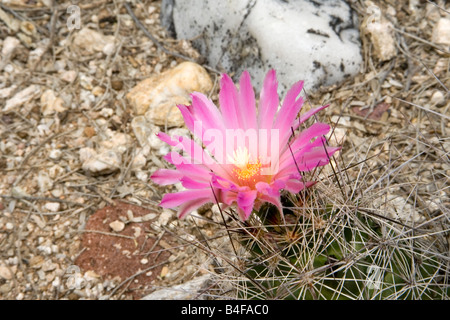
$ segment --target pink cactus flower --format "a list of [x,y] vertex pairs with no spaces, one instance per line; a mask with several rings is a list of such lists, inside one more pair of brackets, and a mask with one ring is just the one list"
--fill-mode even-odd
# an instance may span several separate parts
[[315,123],[305,130],[298,132],[297,130],[302,123],[327,106],[321,106],[298,116],[303,104],[303,98],[299,96],[303,87],[303,81],[298,82],[291,87],[279,109],[278,85],[275,71],[271,70],[266,75],[260,95],[258,108],[256,107],[255,96],[248,71],[242,73],[238,90],[228,75],[224,74],[221,79],[219,97],[220,109],[203,94],[196,92],[191,94],[192,102],[190,106],[178,105],[187,127],[199,141],[197,142],[187,137],[178,136],[170,137],[164,133],[159,133],[158,138],[174,147],[179,148],[182,153],[173,151],[164,156],[166,160],[175,166],[175,169],[159,169],[150,177],[154,182],[161,185],[180,183],[186,190],[174,193],[165,194],[160,205],[165,208],[178,207],[178,217],[182,218],[206,203],[218,203],[225,207],[236,205],[240,218],[244,221],[264,203],[269,202],[276,206],[282,213],[282,207],[280,197],[283,190],[294,193],[312,185],[315,181],[303,181],[303,172],[328,164],[330,158],[340,147],[328,147],[324,136],[329,132],[330,126],[323,123]]

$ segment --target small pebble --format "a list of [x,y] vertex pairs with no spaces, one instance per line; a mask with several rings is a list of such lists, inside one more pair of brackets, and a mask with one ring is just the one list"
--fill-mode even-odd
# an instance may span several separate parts
[[162,278],[166,277],[169,272],[169,268],[166,266],[164,266],[161,271],[160,275]]
[[60,210],[60,206],[61,204],[57,202],[49,202],[44,205],[45,209],[46,209],[52,212],[58,212]]
[[431,104],[436,106],[440,106],[444,105],[445,101],[445,97],[443,93],[440,91],[435,91],[431,97],[430,102]]
[[109,225],[112,230],[116,232],[120,232],[125,228],[125,224],[121,221],[116,220],[112,222]]

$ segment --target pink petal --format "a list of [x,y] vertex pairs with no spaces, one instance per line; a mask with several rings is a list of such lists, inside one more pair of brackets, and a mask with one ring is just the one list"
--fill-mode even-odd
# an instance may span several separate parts
[[181,206],[180,207],[177,214],[178,218],[182,219],[186,217],[187,215],[201,206],[209,202],[211,202],[211,199],[205,198],[201,198],[199,199],[195,199],[187,202]]
[[186,176],[185,176],[180,179],[180,180],[184,188],[185,187],[187,189],[204,189],[210,187],[210,183],[209,183],[206,181],[201,181],[195,180],[190,177]]
[[280,140],[281,145],[286,144],[292,132],[291,127],[293,121],[296,117],[300,110],[303,104],[303,97],[296,98],[300,94],[303,87],[303,81],[300,81],[295,84],[292,87],[288,92],[285,98],[281,108],[278,113],[275,121],[274,128],[279,129],[281,133]]
[[306,183],[306,184],[299,180],[291,179],[286,182],[286,185],[285,190],[286,190],[294,194],[299,192],[305,188],[305,186],[308,187],[308,183]]
[[292,126],[295,131],[298,127],[312,116],[322,110],[328,107],[330,105],[324,105],[308,111],[297,119],[295,119],[292,125]]
[[341,149],[340,147],[327,147],[326,152],[324,147],[316,147],[311,151],[304,153],[300,152],[295,156],[297,165],[296,165],[292,159],[285,162],[283,167],[277,174],[277,176],[283,176],[298,172],[298,170],[303,171],[310,171],[319,166],[323,166],[329,163],[329,158],[337,151]]
[[229,180],[215,174],[212,174],[211,182],[214,188],[216,188],[227,191],[231,191],[235,192],[238,191],[238,187],[233,183]]
[[216,129],[225,132],[225,128],[222,115],[218,109],[213,103],[212,101],[208,99],[205,95],[197,92],[191,93],[192,105],[191,109],[195,121],[201,121],[203,131],[211,129]]
[[242,192],[238,193],[237,198],[237,204],[239,208],[243,210],[243,216],[241,216],[241,219],[245,221],[246,220],[247,220],[251,213],[253,209],[255,198],[256,200],[257,191],[255,190],[250,190],[252,191]]
[[202,165],[192,164],[181,164],[176,166],[178,172],[179,171],[182,175],[187,176],[191,176],[189,177],[194,178],[197,180],[209,181],[211,180],[211,176],[210,173],[212,172]]
[[156,135],[160,140],[172,146],[176,146],[178,143],[177,141],[172,139],[169,135],[163,132],[158,132]]
[[294,150],[288,147],[280,157],[279,168],[280,171],[289,166],[295,165],[296,161],[298,164],[299,159],[304,158],[306,154],[315,148],[321,146],[323,149],[326,144],[326,139],[323,137],[318,137],[317,139],[301,147]]
[[221,190],[221,194],[220,201],[229,206],[233,203],[237,201],[237,193],[232,191]]
[[[275,123],[275,127],[282,128],[287,125],[282,125],[290,119],[294,119],[301,107],[303,99],[302,97],[297,98],[301,92],[303,87],[304,81],[299,81],[293,85],[288,91],[281,107],[278,113],[277,118]],[[290,123],[286,126],[291,126]]]
[[258,115],[258,124],[260,129],[272,129],[273,124],[273,120],[277,111],[279,103],[279,97],[277,92],[278,84],[276,77],[276,72],[272,68],[267,74],[264,80],[263,86],[260,95]]
[[263,195],[266,195],[272,197],[280,197],[280,193],[279,190],[283,188],[284,184],[279,180],[275,181],[270,186],[268,183],[260,181],[261,182],[256,183],[255,188],[256,186],[257,191]]
[[292,157],[292,153],[296,153],[309,143],[314,138],[327,134],[330,128],[329,124],[321,123],[315,123],[303,131],[290,142],[289,143],[289,147],[287,144],[284,148],[282,152],[282,156],[280,158],[280,164],[288,157]]
[[238,99],[238,95],[237,90],[231,78],[227,74],[223,74],[221,80],[221,86],[219,94],[219,100],[221,112],[222,113],[225,125],[228,129],[242,128],[242,123],[238,118],[238,114],[237,112],[239,104]]
[[296,137],[295,138],[293,143],[291,143],[291,148],[294,152],[299,149],[303,146],[310,142],[313,138],[326,135],[329,131],[331,127],[327,124],[323,123],[314,123],[314,124],[310,126],[310,127],[303,131]]
[[191,109],[190,106],[182,105],[177,105],[177,106],[181,113],[185,122],[186,127],[192,132],[194,132],[194,122],[195,120],[190,109]]
[[179,171],[175,170],[167,169],[160,169],[156,171],[155,171],[151,177],[150,178],[156,183],[160,185],[165,185],[174,184],[179,182],[182,176],[182,175]]
[[176,165],[181,163],[188,164],[199,164],[203,165],[208,169],[224,177],[229,178],[230,174],[228,166],[224,166],[216,162],[204,149],[191,139],[187,137],[174,136],[174,139],[170,138],[167,134],[159,132],[158,136],[161,140],[169,144],[169,145],[177,147],[184,151],[188,156],[188,158],[183,158],[187,160],[183,160],[178,153],[171,152],[167,155],[164,158],[169,162]]
[[277,197],[266,195],[261,195],[259,196],[258,197],[258,201],[261,202],[268,202],[272,204],[277,207],[280,212],[282,212],[282,207],[279,195],[278,197]]
[[240,115],[238,111],[238,115],[242,118],[244,125],[244,129],[256,129],[257,127],[256,111],[255,100],[255,94],[252,86],[249,73],[246,71],[244,71],[241,76],[240,81],[239,97]]
[[182,204],[190,201],[193,199],[211,199],[212,195],[211,189],[196,189],[194,190],[188,190],[175,193],[165,194],[162,199],[160,205],[164,208],[172,208],[178,206]]
[[191,159],[186,158],[182,156],[177,152],[173,151],[171,151],[162,158],[166,160],[166,161],[176,166],[180,164],[189,164],[191,163]]

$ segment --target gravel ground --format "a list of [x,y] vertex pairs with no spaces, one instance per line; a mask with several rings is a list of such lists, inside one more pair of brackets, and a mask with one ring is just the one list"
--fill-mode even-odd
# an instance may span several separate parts
[[[121,0],[78,1],[10,0],[0,4],[0,46],[3,50],[0,65],[0,293],[1,299],[138,299],[160,288],[183,283],[200,275],[211,274],[223,277],[220,262],[210,249],[230,250],[229,244],[217,235],[217,213],[214,208],[201,208],[196,219],[177,220],[171,211],[163,210],[158,206],[162,194],[171,188],[161,189],[148,180],[149,174],[164,165],[158,150],[151,150],[137,170],[135,164],[138,142],[131,125],[134,115],[125,95],[140,81],[174,67],[187,58],[201,63],[201,58],[189,42],[170,39],[159,24],[160,1],[133,1],[131,6],[135,16],[158,42],[149,38],[137,24]],[[363,50],[365,65],[358,76],[343,83],[311,94],[309,102],[313,106],[326,103],[332,105],[320,117],[336,126],[331,140],[344,145],[340,157],[349,165],[364,159],[371,171],[364,179],[376,182],[386,164],[397,173],[384,191],[398,201],[402,213],[432,216],[448,213],[448,200],[450,133],[448,89],[450,85],[449,58],[449,28],[438,29],[443,19],[449,19],[450,6],[442,1],[353,1],[352,6],[360,14]],[[96,173],[84,169],[80,149],[101,146],[111,149],[121,146],[122,138],[125,146],[116,171]],[[378,44],[364,23],[375,6],[391,25],[393,48],[387,43]],[[76,3],[81,10],[81,25],[97,31],[101,36],[95,43],[85,44],[78,29],[69,30],[70,13],[67,7]],[[217,290],[210,286],[209,297],[233,296],[222,285]],[[214,84],[220,75],[208,67],[208,72]],[[212,99],[217,102],[217,85],[209,92]],[[394,50],[395,55],[384,61],[386,50]],[[116,254],[108,256],[108,250],[115,250]],[[349,170],[349,176],[359,175]]]

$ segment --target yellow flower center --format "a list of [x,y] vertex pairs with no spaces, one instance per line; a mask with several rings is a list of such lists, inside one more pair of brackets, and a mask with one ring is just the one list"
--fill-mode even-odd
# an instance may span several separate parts
[[251,161],[251,157],[246,147],[242,147],[244,148],[239,147],[238,149],[233,152],[233,157],[228,155],[228,160],[238,168],[233,169],[233,171],[236,175],[239,180],[243,180],[247,181],[254,176],[260,173],[260,170],[262,166],[261,162],[258,159],[255,164],[255,161]]
[[237,175],[238,179],[243,180],[248,180],[252,177],[260,173],[261,165],[259,159],[258,162],[254,164],[252,164],[248,163],[245,168],[234,169],[233,172]]

